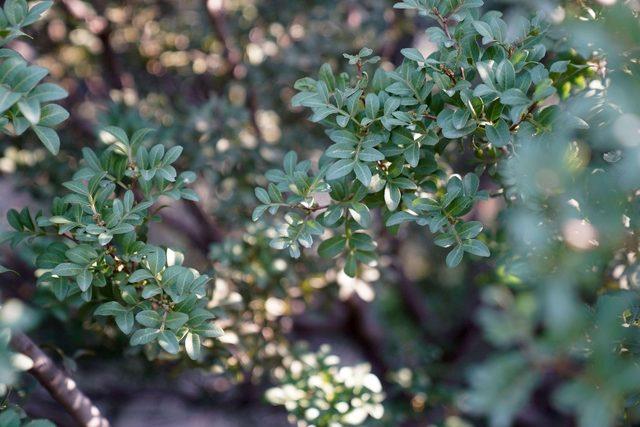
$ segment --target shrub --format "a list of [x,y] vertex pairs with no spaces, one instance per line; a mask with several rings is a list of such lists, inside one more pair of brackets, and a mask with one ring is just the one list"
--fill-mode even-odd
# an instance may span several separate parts
[[[638,311],[637,280],[639,168],[638,45],[640,34],[637,2],[569,2],[529,19],[489,9],[481,0],[402,0],[392,10],[373,0],[358,5],[314,0],[313,7],[289,2],[204,2],[200,5],[110,4],[98,12],[81,0],[65,0],[38,23],[53,2],[6,0],[0,16],[0,86],[0,123],[14,150],[0,164],[29,188],[38,206],[9,210],[3,240],[13,245],[3,264],[38,286],[28,292],[7,290],[0,312],[1,425],[47,425],[45,420],[28,421],[10,391],[25,389],[23,371],[31,373],[80,425],[109,425],[101,411],[24,331],[61,343],[53,349],[72,367],[67,350],[87,346],[103,359],[108,352],[124,373],[128,360],[146,364],[153,375],[190,366],[224,379],[213,388],[239,390],[250,403],[256,394],[288,412],[290,422],[303,426],[438,424],[610,426],[638,422]],[[61,85],[43,80],[49,71],[22,56],[30,46],[38,46]],[[45,22],[52,39],[18,43],[24,28]],[[215,40],[194,23],[196,16],[213,27]],[[313,352],[297,342],[332,342]],[[38,155],[34,137],[57,157]],[[56,333],[61,321],[71,332],[68,342]],[[80,28],[66,40],[67,24]],[[326,25],[344,17],[345,28]],[[357,348],[355,357],[336,356]]]

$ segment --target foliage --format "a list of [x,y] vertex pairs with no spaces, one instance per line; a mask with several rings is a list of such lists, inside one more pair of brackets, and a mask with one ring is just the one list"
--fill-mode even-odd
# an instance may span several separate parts
[[[168,353],[177,354],[182,340],[189,357],[198,360],[203,339],[219,337],[223,332],[211,322],[213,316],[205,307],[207,276],[181,265],[183,257],[179,253],[146,243],[147,226],[155,218],[153,209],[160,197],[197,199],[195,192],[184,187],[195,179],[192,172],[177,173],[172,164],[177,161],[182,151],[178,145],[167,150],[159,144],[147,149],[143,144],[147,129],[140,130],[129,137],[121,128],[104,128],[105,138],[111,144],[99,156],[89,148],[82,149],[84,164],[64,186],[71,194],[53,200],[50,218],[39,213],[33,216],[26,210],[9,212],[8,219],[14,231],[5,235],[14,245],[27,238],[57,239],[45,246],[36,259],[36,266],[45,271],[38,279],[38,284],[49,288],[59,300],[77,297],[88,303],[100,303],[93,314],[97,316],[113,316],[122,333],[131,334],[131,345],[157,344]],[[148,350],[158,352],[155,345]]]
[[42,67],[28,64],[20,54],[10,48],[3,48],[12,40],[25,35],[21,30],[35,22],[52,6],[53,1],[41,1],[28,8],[27,0],[7,0],[0,12],[0,53],[0,127],[3,133],[14,136],[21,136],[26,130],[31,129],[47,149],[54,154],[59,153],[60,139],[53,128],[68,118],[69,114],[64,108],[51,102],[66,98],[67,92],[55,83],[41,83],[42,79],[48,74],[48,70]]
[[[155,388],[158,376],[177,400],[187,382],[189,405],[257,407],[300,425],[576,425],[589,427],[638,424],[638,185],[639,10],[636,1],[492,2],[457,0],[352,1],[108,1],[62,0],[34,23],[51,2],[33,4],[6,0],[0,21],[1,68],[15,63],[38,84],[48,69],[64,89],[43,82],[23,94],[7,79],[0,88],[16,100],[2,112],[3,131],[12,137],[0,161],[4,179],[33,198],[29,208],[10,210],[5,238],[15,246],[3,253],[3,263],[22,275],[4,275],[0,328],[26,329],[57,355],[79,351],[131,378],[130,393],[144,400],[144,387]],[[55,133],[63,142],[56,157],[32,146],[46,111],[54,111],[58,124],[68,117],[62,107],[46,103],[66,97],[62,102],[72,118]],[[30,363],[11,351],[5,333],[0,344],[0,373],[5,392],[24,389],[16,374]],[[19,311],[44,319],[38,328],[10,323],[6,308],[18,307],[16,298],[30,302]],[[39,122],[31,100],[45,86],[59,97],[41,101]],[[93,363],[82,364],[79,388],[92,381]],[[21,403],[28,390],[5,394],[5,403]],[[308,341],[320,351],[298,351],[298,341]],[[325,342],[350,366],[340,367]],[[38,36],[18,39],[26,25]],[[113,413],[105,392],[98,404]],[[519,15],[538,12],[531,20]]]
[[340,360],[337,356],[330,354],[330,346],[322,346],[317,353],[307,353],[299,355],[290,355],[284,358],[283,366],[274,373],[281,384],[277,387],[269,389],[266,393],[267,400],[273,404],[285,406],[292,420],[302,427],[311,425],[322,426],[361,425],[369,416],[379,420],[383,415],[384,409],[381,403],[384,398],[380,381],[374,374],[370,373],[370,365],[364,364],[351,367],[346,366],[342,367],[338,366]]
[[10,408],[3,411],[0,415],[0,424],[4,426],[11,427],[52,427],[56,426],[51,422],[43,419],[39,419],[29,420],[21,409],[17,408]]
[[[395,8],[414,9],[438,22],[439,27],[430,27],[427,34],[439,49],[426,57],[415,48],[402,49],[406,61],[392,72],[378,68],[371,78],[365,70],[372,49],[363,49],[357,56],[347,56],[357,70],[355,77],[345,73],[335,76],[328,64],[322,66],[318,81],[307,77],[296,82],[298,93],[292,100],[292,105],[312,108],[311,121],[322,123],[332,144],[324,152],[318,173],[309,176],[310,161],[298,163],[294,152],[284,157],[284,171],[272,170],[266,176],[272,182],[267,190],[256,188],[256,196],[262,204],[253,212],[255,221],[268,209],[273,214],[281,207],[288,208],[283,235],[271,243],[277,249],[288,248],[293,257],[299,256],[299,246],[311,247],[314,235],[321,235],[326,227],[333,230],[333,237],[322,241],[318,253],[329,258],[345,254],[344,269],[351,277],[357,274],[357,262],[371,264],[375,259],[375,242],[363,231],[372,228],[372,208],[382,207],[382,216],[388,228],[412,221],[429,228],[438,246],[450,249],[446,261],[449,267],[456,267],[466,253],[482,257],[489,257],[489,248],[478,237],[484,227],[481,223],[462,219],[473,209],[475,203],[488,197],[488,191],[478,191],[480,181],[476,173],[456,174],[449,173],[457,160],[450,147],[467,140],[475,148],[478,165],[475,172],[482,173],[488,166],[490,175],[496,175],[496,164],[509,154],[512,141],[521,130],[537,132],[565,118],[558,108],[538,108],[556,94],[555,84],[585,66],[569,66],[569,61],[559,61],[547,66],[541,62],[545,55],[544,37],[546,25],[540,18],[518,21],[512,36],[506,36],[506,24],[495,11],[480,16],[478,10],[483,1],[455,2],[399,2]],[[332,202],[323,204],[317,201],[319,193],[328,193]],[[318,211],[325,211],[316,218],[312,214]]]
[[[485,172],[507,203],[504,225],[509,237],[497,241],[499,253],[497,285],[506,278],[520,287],[512,291],[496,287],[488,294],[488,303],[501,296],[500,309],[483,309],[480,319],[489,340],[502,350],[471,372],[471,393],[462,396],[462,407],[472,413],[489,415],[492,426],[510,425],[541,382],[547,368],[576,379],[558,388],[555,398],[557,407],[578,412],[581,425],[613,425],[616,415],[632,404],[624,398],[637,392],[636,388],[594,372],[596,366],[618,366],[625,379],[635,378],[634,362],[627,359],[627,340],[618,337],[620,313],[634,305],[625,294],[612,294],[618,305],[589,321],[575,296],[580,288],[598,291],[590,284],[634,234],[638,175],[629,176],[629,164],[604,152],[603,159],[591,156],[589,151],[615,148],[602,140],[603,129],[625,120],[624,112],[614,111],[617,100],[597,91],[611,83],[592,75],[584,59],[549,60],[547,26],[541,18],[516,20],[510,31],[498,12],[477,13],[482,2],[404,1],[394,7],[414,10],[438,23],[426,31],[438,50],[426,56],[416,49],[404,49],[405,62],[393,71],[376,70],[370,81],[360,54],[349,58],[358,74],[334,76],[328,64],[321,68],[318,81],[306,77],[295,84],[300,92],[291,102],[312,109],[311,121],[322,123],[332,144],[325,150],[317,173],[309,176],[310,162],[298,163],[295,154],[285,156],[284,171],[269,171],[269,189],[255,189],[261,204],[254,213],[255,220],[267,209],[273,214],[281,207],[288,209],[283,234],[272,241],[273,248],[288,248],[292,256],[299,256],[299,245],[311,247],[314,235],[323,235],[325,228],[342,228],[320,244],[317,252],[330,259],[344,253],[344,271],[351,276],[358,275],[357,261],[372,264],[376,245],[366,229],[376,230],[370,210],[382,206],[381,216],[388,227],[412,221],[429,226],[437,246],[452,248],[445,261],[450,268],[459,265],[465,252],[489,257],[489,249],[478,237],[484,226],[480,222],[463,220],[478,201],[487,199],[488,191],[478,191],[479,175]],[[474,149],[476,173],[450,174],[461,161],[450,146],[452,141]],[[637,67],[620,42],[608,48],[597,53],[581,51],[588,60],[597,61],[620,48],[623,61],[610,75]],[[592,78],[594,90],[587,92],[569,84],[576,75]],[[626,6],[617,6],[600,18],[621,19]],[[636,163],[635,144],[631,150],[615,151],[624,159],[630,156]],[[598,332],[605,329],[609,339],[595,340],[591,321]],[[608,390],[606,399],[585,383],[599,381],[598,390]],[[534,330],[541,326],[549,329],[540,336]],[[325,199],[328,192],[331,201],[322,205],[317,199]],[[638,22],[628,29],[636,35]],[[592,266],[592,274],[583,271],[586,265]],[[557,104],[558,94],[567,101]]]

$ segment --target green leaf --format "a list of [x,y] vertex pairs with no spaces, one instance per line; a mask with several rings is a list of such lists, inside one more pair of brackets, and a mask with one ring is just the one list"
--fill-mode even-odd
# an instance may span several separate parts
[[127,334],[131,332],[134,324],[134,318],[133,314],[131,310],[126,311],[117,313],[115,316],[115,320],[117,325],[123,333]]
[[357,273],[357,262],[356,258],[354,254],[349,254],[346,259],[344,267],[344,271],[347,276],[352,277],[356,277]]
[[396,212],[389,217],[385,223],[387,227],[392,227],[396,225],[402,224],[402,223],[416,220],[416,216],[404,211],[399,211],[401,212]]
[[329,133],[329,138],[334,142],[338,144],[347,144],[354,145],[358,143],[358,137],[350,131],[344,130],[337,130]]
[[13,92],[2,85],[0,85],[0,113],[4,112],[13,106],[21,98],[21,94]]
[[319,245],[318,250],[319,255],[324,258],[330,259],[335,257],[345,250],[346,239],[342,236],[334,236],[324,241]]
[[69,219],[62,216],[53,216],[48,220],[53,224],[59,225],[66,224],[72,224],[70,223],[74,222]]
[[193,360],[198,360],[200,356],[201,344],[200,335],[190,332],[189,332],[185,339],[185,349],[189,357]]
[[67,91],[61,87],[55,84],[51,83],[42,83],[34,88],[29,94],[29,97],[37,100],[42,103],[47,102],[55,101],[66,98],[68,95]]
[[346,115],[340,115],[336,117],[336,121],[339,126],[344,128],[345,127],[347,126],[350,119],[350,116]]
[[[77,180],[73,181],[64,182],[62,185],[66,188],[75,193],[85,196],[89,194],[89,191],[86,185],[86,184],[81,181]],[[100,228],[101,231],[104,228]],[[96,233],[94,234],[100,234],[98,233],[100,232]]]
[[253,210],[252,215],[252,219],[254,222],[259,220],[262,216],[270,207],[269,205],[259,205]]
[[10,209],[7,214],[7,220],[11,226],[12,227],[16,230],[20,231],[23,230],[23,226],[20,218],[20,214],[14,209]]
[[335,77],[332,70],[330,64],[324,63],[321,67],[319,71],[319,76],[325,83],[330,91],[334,90],[336,82]]
[[153,310],[143,310],[136,314],[135,320],[142,325],[147,327],[154,328],[159,327],[162,321],[162,319],[159,313]]
[[434,240],[434,244],[437,246],[445,248],[451,247],[452,245],[456,243],[456,239],[454,235],[451,233],[445,233],[438,235]]
[[130,283],[134,283],[149,279],[153,279],[154,275],[149,271],[145,269],[139,269],[137,270],[136,270],[129,276],[128,281]]
[[26,17],[23,19],[22,24],[24,26],[30,25],[39,19],[43,13],[44,13],[52,6],[54,2],[49,0],[45,1],[41,1],[32,6],[29,10]]
[[490,251],[486,245],[482,242],[478,240],[469,240],[464,243],[463,247],[465,252],[482,257],[490,257]]
[[98,256],[98,253],[90,246],[85,244],[81,244],[69,249],[65,253],[66,258],[72,262],[78,264],[82,266],[86,266],[93,262]]
[[394,211],[398,208],[401,198],[401,193],[398,187],[392,184],[388,184],[385,188],[384,195],[385,204],[390,211]]
[[[147,136],[152,133],[156,130],[149,128],[143,128],[138,130],[133,134],[129,143],[130,147],[136,147],[142,143],[147,137]],[[120,137],[123,137],[123,132],[119,133]],[[125,139],[120,141],[122,141],[126,143]],[[124,138],[126,135],[124,133]]]
[[152,297],[161,293],[162,293],[162,290],[158,285],[154,284],[147,284],[142,288],[142,291],[141,295],[144,299],[148,299]]
[[36,66],[28,66],[19,77],[19,81],[13,86],[13,91],[25,94],[32,90],[48,73],[48,70],[42,67]]
[[486,44],[494,40],[493,32],[489,24],[482,21],[473,21],[472,25],[473,25],[476,30],[483,38],[483,44]]
[[456,225],[456,231],[461,239],[471,239],[476,237],[480,234],[483,229],[483,224],[478,221],[470,221]]
[[[188,326],[196,326],[200,325],[206,321],[214,318],[215,317],[210,311],[201,308],[197,308],[189,312],[189,317]],[[188,307],[182,308],[177,305],[174,309],[178,311],[182,311],[183,312],[188,311]]]
[[120,284],[120,290],[122,298],[127,304],[134,305],[136,304],[138,299],[137,297],[137,293],[135,287],[131,285],[124,285]]
[[372,176],[371,169],[364,163],[359,161],[353,162],[353,168],[357,179],[361,182],[363,186],[368,187],[371,182]]
[[43,144],[52,154],[57,155],[59,151],[60,143],[59,137],[55,131],[51,128],[37,125],[32,128],[35,133],[39,139]]
[[381,152],[374,148],[365,148],[358,154],[358,159],[364,162],[373,162],[385,160],[385,156]]
[[552,73],[562,73],[566,72],[570,63],[571,62],[566,60],[564,61],[558,61],[552,64],[549,70]]
[[130,342],[131,345],[142,345],[150,343],[154,341],[159,335],[160,331],[156,329],[146,328],[135,331],[131,337]]
[[107,232],[103,232],[98,235],[98,241],[100,245],[104,246],[108,244],[113,238],[113,236],[111,233]]
[[365,99],[365,113],[368,118],[373,119],[377,117],[378,112],[380,108],[380,101],[377,95],[372,93],[368,93]]
[[416,62],[423,63],[425,62],[425,58],[419,50],[415,48],[405,48],[401,50],[401,54],[407,58],[411,60]]
[[467,124],[470,118],[470,111],[466,109],[460,109],[455,111],[451,117],[451,122],[453,126],[456,130],[460,130],[464,128]]
[[446,258],[446,262],[447,266],[451,268],[455,267],[459,265],[462,259],[464,251],[462,245],[457,245],[454,249],[449,252]]
[[212,322],[208,322],[193,328],[192,327],[192,332],[204,337],[211,338],[216,338],[223,335],[224,331],[219,327]]
[[369,209],[365,204],[358,202],[353,202],[349,208],[349,212],[353,219],[360,225],[365,228],[371,227],[371,217]]
[[111,301],[105,303],[101,305],[95,310],[94,315],[99,316],[107,316],[116,315],[119,313],[127,311],[128,310],[119,303],[115,301]]
[[530,101],[521,89],[513,88],[507,90],[500,95],[500,98],[503,104],[514,106],[526,105],[530,103]]
[[497,123],[495,127],[492,125],[487,125],[485,129],[487,138],[490,143],[496,147],[500,148],[505,146],[510,143],[511,135],[508,124],[504,120],[500,119]]
[[187,314],[179,312],[170,312],[166,317],[165,321],[165,325],[170,329],[176,330],[183,326],[189,319],[189,317]]
[[404,157],[407,162],[410,166],[415,168],[418,164],[420,159],[420,148],[419,144],[415,143],[409,146],[404,152]]
[[[37,100],[32,98],[26,99],[22,98],[17,104],[20,111],[27,120],[33,125],[37,124],[40,120],[41,116],[41,111],[40,104]],[[47,124],[43,123],[45,125]]]
[[101,130],[101,136],[104,141],[108,143],[112,142],[119,141],[127,145],[129,144],[129,139],[125,131],[121,128],[113,126],[107,126]]
[[181,146],[174,146],[169,149],[164,156],[162,162],[166,165],[174,163],[178,158],[179,158],[183,151],[183,147]]
[[294,151],[290,151],[285,155],[283,164],[284,166],[284,170],[287,175],[293,175],[297,161],[297,155]]
[[125,234],[131,232],[135,230],[135,228],[132,224],[126,223],[122,223],[113,228],[109,229],[108,233],[112,235]]
[[350,159],[343,159],[337,161],[331,165],[327,171],[326,176],[327,180],[335,180],[345,176],[352,172],[354,168],[354,160]]
[[255,189],[255,194],[257,199],[261,202],[265,204],[270,204],[271,202],[270,198],[267,191],[262,188],[258,187],[256,188]]
[[69,113],[62,107],[56,104],[49,104],[42,107],[40,119],[38,123],[43,126],[52,127],[57,125],[64,121],[69,117]]
[[400,98],[394,97],[388,97],[384,104],[384,114],[385,116],[389,116],[390,114],[398,109],[401,103],[401,102]]
[[176,336],[172,331],[165,331],[160,332],[158,339],[158,343],[163,349],[169,353],[173,354],[177,354],[179,351],[179,343]]
[[146,259],[147,264],[149,269],[153,275],[158,274],[164,267],[166,263],[166,256],[165,251],[161,248],[157,246],[149,246],[150,250],[147,252]]
[[512,63],[507,59],[505,59],[499,63],[496,69],[496,81],[501,90],[506,90],[514,87],[516,83],[516,77],[515,70]]
[[340,159],[353,159],[355,155],[355,146],[350,143],[337,143],[332,145],[325,151],[325,155],[328,157]]
[[61,263],[54,268],[51,272],[54,275],[61,277],[71,277],[76,276],[82,272],[84,268],[83,266],[73,263]]
[[84,292],[90,287],[93,280],[93,275],[88,269],[84,269],[81,273],[76,276],[76,281],[81,291]]

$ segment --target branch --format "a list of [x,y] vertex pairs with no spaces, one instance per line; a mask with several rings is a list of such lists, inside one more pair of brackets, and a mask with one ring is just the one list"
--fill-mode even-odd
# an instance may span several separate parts
[[203,209],[201,204],[191,201],[185,201],[186,207],[192,216],[200,225],[204,235],[202,237],[207,244],[207,252],[208,250],[208,246],[213,243],[219,243],[223,242],[226,234]]
[[397,279],[396,287],[402,303],[406,309],[406,313],[418,327],[425,339],[433,344],[438,341],[436,335],[430,332],[427,326],[433,323],[434,318],[429,308],[426,303],[426,297],[417,284],[407,276],[402,265],[398,260],[401,259],[400,252],[401,241],[398,238],[385,231],[389,239],[390,251],[393,261],[390,268],[396,273]]
[[[227,19],[224,7],[224,0],[203,0],[204,5],[213,31],[224,47],[223,57],[229,65],[231,75],[234,79],[238,79],[237,74],[244,65],[242,62],[242,52],[238,49],[229,33],[227,25]],[[245,105],[249,112],[252,126],[255,130],[257,137],[260,142],[265,141],[261,130],[258,125],[257,120],[258,103],[256,91],[251,85],[247,84],[247,95]]]
[[110,427],[109,421],[102,416],[98,408],[78,389],[77,384],[55,365],[53,361],[27,336],[21,332],[12,331],[11,346],[14,350],[27,356],[33,360],[33,366],[29,371],[57,402],[61,404],[79,425],[90,427]]
[[112,88],[119,89],[123,89],[124,86],[119,62],[110,42],[111,32],[111,27],[109,21],[105,18],[99,15],[89,6],[80,0],[60,0],[68,14],[78,20],[84,21],[89,31],[100,39],[103,45],[104,50],[102,55],[103,65],[106,72],[106,78]]
[[530,115],[534,112],[538,105],[539,104],[535,101],[521,117],[521,118],[508,129],[511,131],[515,131],[528,117]]
[[231,67],[232,75],[237,65],[241,65],[241,60],[242,56],[231,39],[226,24],[226,17],[223,0],[202,0],[207,11],[208,17],[217,38],[221,41],[224,46],[224,57]]
[[384,350],[385,346],[384,329],[377,321],[370,309],[370,305],[354,294],[345,302],[349,313],[347,321],[347,326],[356,342],[360,345],[371,363],[373,371],[378,375],[383,383],[386,383],[388,374],[392,373],[393,369],[387,362]]

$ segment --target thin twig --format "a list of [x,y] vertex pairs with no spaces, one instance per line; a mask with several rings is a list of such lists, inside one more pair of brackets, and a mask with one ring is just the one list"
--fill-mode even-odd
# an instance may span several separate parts
[[521,117],[518,121],[511,126],[509,130],[512,131],[516,130],[519,126],[521,124],[525,121],[528,116],[532,114],[535,109],[537,108],[538,104],[537,102],[534,102],[528,109]]

